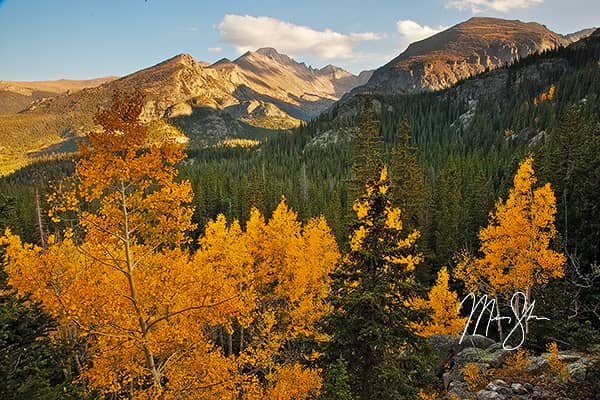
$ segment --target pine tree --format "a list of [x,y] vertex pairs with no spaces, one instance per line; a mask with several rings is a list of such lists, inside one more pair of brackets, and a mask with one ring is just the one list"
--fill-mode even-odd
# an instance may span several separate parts
[[366,182],[373,177],[382,166],[383,143],[383,139],[379,131],[379,122],[375,113],[372,100],[370,98],[365,101],[358,119],[358,127],[352,138],[352,179],[350,182],[350,197],[354,199],[358,198],[364,190]]
[[421,260],[421,255],[414,250],[414,244],[419,236],[419,231],[404,233],[400,209],[392,207],[389,195],[389,180],[387,176],[387,167],[383,167],[375,179],[368,182],[366,191],[355,203],[356,221],[353,225],[349,251],[338,268],[332,274],[332,286],[331,302],[333,310],[323,321],[324,332],[331,338],[325,346],[324,363],[334,363],[342,356],[347,362],[353,396],[361,400],[374,399],[415,399],[419,388],[427,384],[430,368],[427,363],[428,347],[424,339],[411,328],[414,323],[421,323],[427,318],[427,312],[412,305],[409,300],[419,294],[419,288],[414,278],[415,267]]
[[432,211],[429,246],[434,252],[438,264],[450,264],[455,251],[460,248],[461,242],[461,210],[464,204],[461,191],[461,181],[457,167],[452,165],[444,170],[437,179],[435,183],[435,191],[433,195]]
[[319,400],[353,400],[351,389],[349,382],[348,369],[348,363],[340,356],[333,364],[328,367],[324,374],[324,378],[322,392]]
[[424,176],[418,164],[416,154],[416,148],[410,146],[410,124],[407,116],[405,115],[402,120],[398,137],[398,142],[391,155],[390,166],[390,174],[392,185],[391,194],[394,204],[402,209],[403,213],[403,220],[407,228],[414,228],[422,231],[424,227],[425,213],[425,199]]

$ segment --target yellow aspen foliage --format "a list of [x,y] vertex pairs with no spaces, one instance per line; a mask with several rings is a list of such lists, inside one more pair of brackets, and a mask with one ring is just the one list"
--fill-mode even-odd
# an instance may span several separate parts
[[556,237],[557,233],[554,223],[556,211],[556,200],[549,183],[539,188],[534,188],[537,180],[534,174],[532,157],[527,157],[520,165],[514,179],[514,184],[506,201],[498,201],[495,211],[490,214],[490,223],[478,233],[481,243],[480,251],[484,255],[480,258],[474,258],[464,255],[457,268],[457,276],[464,281],[468,289],[475,292],[486,291],[491,295],[504,294],[511,296],[516,291],[521,291],[525,294],[526,302],[530,303],[531,287],[548,282],[550,279],[563,277],[566,257],[550,248],[550,241]]
[[268,388],[265,399],[276,400],[307,399],[311,398],[319,392],[321,384],[320,383],[319,371],[312,369],[307,369],[297,364],[282,367],[266,378],[274,384]]
[[525,349],[522,348],[517,350],[514,354],[512,354],[507,363],[513,368],[520,371],[525,371],[527,367],[528,367],[530,363],[529,354]]
[[[302,368],[299,363],[305,357],[285,349],[294,339],[314,335],[314,325],[329,309],[325,301],[329,286],[329,273],[340,259],[335,240],[323,218],[310,219],[304,226],[299,222],[295,213],[282,201],[274,211],[270,220],[266,221],[257,209],[252,210],[244,233],[235,220],[228,228],[223,216],[208,224],[205,236],[200,239],[201,248],[195,256],[194,263],[214,263],[225,267],[235,265],[242,274],[236,281],[241,283],[240,296],[244,301],[243,311],[224,324],[213,327],[216,344],[223,349],[223,353],[236,361],[238,368],[236,389],[232,389],[240,398],[249,399],[275,398],[280,399],[305,399],[317,393],[321,385],[319,370]],[[268,371],[267,385],[261,382],[257,375],[258,371]],[[228,274],[227,268],[219,273]]]
[[103,129],[90,135],[70,181],[56,185],[57,190],[50,197],[53,219],[74,227],[64,231],[61,238],[51,237],[45,249],[26,243],[7,231],[0,241],[6,250],[5,267],[9,283],[23,296],[28,295],[56,318],[58,323],[55,335],[68,339],[81,350],[72,355],[83,383],[110,398],[161,399],[265,399],[269,391],[280,390],[277,398],[285,399],[280,389],[295,371],[302,376],[303,386],[286,398],[302,400],[320,388],[318,371],[297,367],[302,355],[288,350],[291,339],[312,333],[314,322],[328,309],[325,299],[329,282],[327,276],[339,259],[336,243],[324,219],[313,219],[303,226],[282,201],[268,222],[254,209],[244,230],[237,220],[230,223],[221,215],[209,223],[198,243],[199,249],[192,254],[184,245],[190,241],[192,192],[189,182],[178,180],[176,165],[184,156],[182,147],[175,143],[154,144],[149,141],[147,129],[137,121],[144,101],[138,96],[121,95],[114,98],[111,108],[98,114],[96,120]]
[[542,92],[539,96],[535,97],[533,102],[536,106],[540,103],[547,101],[551,101],[554,100],[555,95],[556,91],[556,87],[553,83],[549,88],[547,92]]
[[547,344],[546,349],[549,354],[546,357],[551,372],[556,376],[564,380],[568,380],[571,377],[567,366],[564,361],[559,358],[558,355],[559,352],[557,343],[553,341],[553,342]]
[[474,391],[482,389],[488,381],[484,373],[480,370],[479,366],[475,363],[471,362],[466,364],[461,370],[465,381],[468,385],[469,390]]
[[555,96],[556,88],[556,87],[553,83],[549,88],[547,96],[548,100],[553,100]]
[[440,393],[433,391],[435,392],[427,392],[421,389],[419,392],[419,400],[436,400],[441,397],[442,397]]
[[428,323],[415,325],[416,332],[423,336],[429,336],[437,334],[454,335],[459,335],[464,329],[467,319],[466,317],[461,317],[459,312],[461,304],[457,294],[449,289],[449,274],[446,267],[443,267],[438,273],[436,282],[429,292],[428,299],[415,299],[413,302],[416,307],[424,308],[428,308],[432,310],[431,319]]

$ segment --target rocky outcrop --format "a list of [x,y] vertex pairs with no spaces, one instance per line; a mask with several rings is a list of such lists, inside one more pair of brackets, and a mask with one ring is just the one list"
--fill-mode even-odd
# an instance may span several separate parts
[[549,49],[567,45],[590,34],[590,29],[566,36],[555,33],[537,23],[528,23],[492,18],[472,18],[465,22],[454,26],[429,38],[413,43],[404,52],[384,66],[376,70],[365,86],[358,88],[353,92],[369,91],[381,94],[397,94],[444,89],[454,85],[459,81],[492,69],[512,63],[531,54]]
[[[500,344],[481,336],[467,336],[460,344],[460,338],[442,335],[436,335],[429,339],[431,346],[436,349],[438,372],[442,378],[444,389],[443,400],[525,400],[542,399],[546,400],[563,399],[581,400],[591,398],[588,393],[597,393],[600,364],[600,355],[564,351],[554,355],[547,353],[536,355],[526,354],[521,361],[522,365],[516,365],[515,351],[504,350]],[[469,364],[476,367],[479,382],[475,383],[465,376],[465,367]],[[564,368],[560,374],[551,365],[549,361],[553,356]]]

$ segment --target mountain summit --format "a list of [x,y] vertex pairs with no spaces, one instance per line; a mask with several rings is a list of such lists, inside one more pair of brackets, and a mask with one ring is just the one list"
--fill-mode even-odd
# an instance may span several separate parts
[[[263,48],[247,52],[234,61],[223,59],[211,65],[196,61],[190,54],[180,54],[153,66],[97,87],[72,94],[66,94],[32,104],[27,112],[42,111],[51,113],[80,112],[91,116],[98,107],[107,104],[115,91],[141,90],[146,96],[146,104],[143,115],[146,120],[189,114],[192,106],[201,106],[224,111],[237,118],[262,127],[266,121],[272,126],[288,128],[317,115],[354,87],[366,83],[370,75],[355,76],[337,67],[323,71],[314,69],[296,61],[272,48]],[[272,121],[267,121],[270,112],[277,116],[277,122],[274,126]],[[259,106],[261,118],[254,118],[253,112]]]
[[592,30],[587,30],[571,35],[564,36],[551,31],[543,25],[533,22],[526,23],[516,20],[475,17],[421,41],[413,43],[400,55],[374,72],[366,87],[360,89],[387,94],[407,93],[448,88],[463,79],[511,63],[534,53],[569,44],[585,35],[589,35]]

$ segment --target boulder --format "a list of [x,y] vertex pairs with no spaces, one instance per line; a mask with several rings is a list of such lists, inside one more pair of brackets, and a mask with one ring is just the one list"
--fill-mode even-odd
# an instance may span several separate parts
[[477,400],[504,400],[508,399],[505,396],[498,393],[494,391],[486,390],[480,390],[477,394]]
[[503,396],[507,397],[512,395],[512,391],[504,381],[498,379],[491,382],[486,386],[485,390],[495,392]]
[[519,395],[527,395],[529,392],[524,385],[523,385],[519,383],[515,383],[511,384],[511,389],[514,394]]
[[470,362],[474,362],[486,364],[495,368],[501,366],[505,359],[510,353],[509,351],[502,349],[495,350],[475,348],[471,347],[472,348],[465,348],[453,358],[455,363],[463,366]]
[[458,353],[467,348],[482,349],[486,349],[495,343],[494,341],[481,335],[473,335],[465,336],[461,343],[461,336],[439,335],[433,335],[428,338],[429,343],[436,353],[436,370],[439,376],[449,367],[453,365],[453,360]]
[[586,380],[587,371],[593,363],[590,359],[586,357],[582,357],[568,365],[568,370],[569,374],[573,380],[578,381],[582,381]]
[[528,372],[534,375],[538,375],[548,370],[549,369],[549,365],[547,359],[543,356],[538,356],[540,357],[535,357],[531,358],[530,362],[527,368]]

